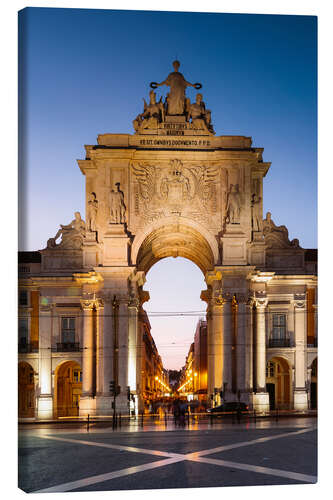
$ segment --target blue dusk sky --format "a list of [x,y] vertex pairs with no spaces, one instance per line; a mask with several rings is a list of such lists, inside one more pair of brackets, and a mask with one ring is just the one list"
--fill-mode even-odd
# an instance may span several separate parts
[[[298,238],[303,248],[317,248],[317,20],[314,16],[190,13],[41,8],[28,8],[19,12],[20,168],[19,208],[20,222],[19,250],[37,250],[45,247],[47,239],[55,235],[60,224],[68,224],[77,210],[84,216],[84,178],[75,161],[85,157],[84,144],[95,144],[99,133],[133,133],[132,120],[143,111],[143,97],[148,101],[149,81],[163,81],[172,70],[172,61],[177,58],[181,63],[180,70],[189,82],[202,82],[202,92],[207,108],[212,111],[212,121],[217,135],[243,135],[252,137],[254,147],[264,147],[264,161],[273,162],[264,182],[264,214],[270,210],[275,224],[288,226],[290,239]],[[200,301],[200,291],[205,288],[202,272],[186,259],[165,259],[154,266],[148,274],[145,288],[150,291],[151,300],[146,306],[147,311],[203,311],[206,305]],[[151,317],[152,333],[167,368],[181,368],[193,337],[199,314],[188,318]],[[157,89],[157,97],[166,96],[167,86]],[[193,101],[196,90],[190,88],[187,93]]]

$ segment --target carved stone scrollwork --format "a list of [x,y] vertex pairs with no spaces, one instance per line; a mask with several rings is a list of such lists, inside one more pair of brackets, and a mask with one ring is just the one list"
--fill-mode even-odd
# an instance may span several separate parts
[[92,310],[94,306],[95,302],[95,300],[85,299],[81,299],[80,301],[82,309],[85,310]]
[[204,165],[184,165],[182,161],[178,159],[170,160],[169,165],[156,167],[158,166],[150,165],[143,162],[134,162],[131,164],[134,177],[137,183],[137,189],[136,212],[140,214],[140,205],[142,205],[142,216],[149,220],[155,220],[161,217],[173,214],[176,211],[188,210],[192,218],[202,218],[202,214],[207,213],[213,213],[215,207],[216,212],[216,185],[219,173],[218,168]]
[[101,298],[97,298],[95,301],[95,303],[96,309],[100,309],[104,308],[104,300]]
[[39,309],[40,313],[50,313],[52,309],[53,305],[54,304],[51,303],[47,304],[41,304]]
[[267,305],[268,301],[267,296],[265,291],[256,291],[254,297],[254,302],[257,308],[265,308]]
[[223,294],[217,294],[219,295],[214,295],[212,298],[214,307],[215,306],[219,306],[219,307],[223,306],[223,305],[225,301],[222,295]]
[[236,292],[235,297],[237,301],[237,303],[242,303],[246,304],[248,301],[248,297],[249,299],[248,295],[240,293],[237,293]]
[[224,302],[232,302],[233,298],[233,294],[229,292],[225,292],[222,294]]
[[297,293],[299,294],[294,294],[294,304],[296,308],[304,308],[306,303],[306,294],[304,293]]

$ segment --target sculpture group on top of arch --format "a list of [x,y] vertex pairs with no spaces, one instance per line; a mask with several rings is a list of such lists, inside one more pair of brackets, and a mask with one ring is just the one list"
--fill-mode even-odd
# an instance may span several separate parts
[[133,127],[137,133],[143,133],[147,129],[156,129],[165,122],[167,117],[183,116],[190,129],[204,131],[210,134],[215,134],[211,121],[211,112],[206,109],[202,94],[198,92],[195,102],[191,103],[185,92],[187,87],[192,87],[199,90],[202,86],[200,83],[193,84],[187,81],[182,74],[178,71],[180,64],[178,60],[173,62],[174,71],[161,83],[151,82],[149,86],[153,89],[164,85],[169,86],[170,89],[163,103],[162,96],[158,103],[156,100],[156,93],[152,89],[149,94],[150,100],[148,105],[144,99],[144,111],[133,120]]

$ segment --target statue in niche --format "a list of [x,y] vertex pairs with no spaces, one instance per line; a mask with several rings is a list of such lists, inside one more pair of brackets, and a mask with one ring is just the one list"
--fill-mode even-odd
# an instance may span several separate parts
[[263,232],[267,248],[286,248],[290,247],[299,248],[299,243],[298,239],[289,240],[288,229],[283,225],[277,227],[271,218],[271,213],[267,211],[266,217],[263,221]]
[[118,182],[115,184],[118,190],[114,191],[113,188],[110,193],[110,212],[111,218],[110,222],[113,224],[122,224],[126,223],[126,207],[124,201],[124,193],[120,189],[120,183]]
[[162,97],[158,103],[156,101],[156,96],[155,92],[151,89],[150,94],[150,103],[148,106],[144,98],[144,111],[141,115],[140,113],[133,122],[133,126],[136,132],[146,129],[156,129],[159,123],[164,122],[165,116],[164,105],[163,107]]
[[189,99],[186,99],[186,106],[187,116],[186,118],[188,122],[192,118],[192,128],[198,130],[205,130],[214,133],[214,131],[211,122],[211,111],[205,109],[205,105],[202,99],[202,94],[198,93],[196,96],[196,102],[191,104]]
[[253,194],[252,197],[251,203],[252,213],[252,230],[257,232],[262,231],[262,227],[261,206],[261,198],[257,194]]
[[[80,248],[82,244],[85,235],[86,227],[85,222],[82,220],[80,212],[75,212],[74,217],[70,224],[66,225],[60,225],[60,228],[56,234],[54,238],[50,238],[47,243],[48,248],[62,247],[73,248]],[[62,237],[61,242],[57,246],[56,241],[60,236]]]
[[183,115],[185,111],[185,91],[188,86],[199,89],[203,86],[199,83],[192,84],[192,83],[186,81],[183,75],[178,71],[180,66],[180,61],[174,61],[173,64],[174,72],[170,73],[166,79],[162,83],[152,82],[150,84],[151,88],[156,88],[163,85],[167,85],[171,88],[167,97],[167,115]]
[[240,218],[241,202],[238,184],[230,184],[230,190],[228,195],[226,211],[227,216],[226,217],[226,222],[232,224],[240,224]]
[[96,223],[98,208],[98,202],[96,198],[96,193],[92,192],[89,197],[89,199],[87,207],[87,223],[86,221],[87,230],[91,232],[95,232],[97,230],[96,227]]

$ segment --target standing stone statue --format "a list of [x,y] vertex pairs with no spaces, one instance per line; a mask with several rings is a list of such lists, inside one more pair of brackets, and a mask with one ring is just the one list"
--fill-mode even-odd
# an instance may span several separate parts
[[186,81],[183,75],[178,70],[180,66],[180,61],[173,61],[174,72],[170,73],[166,79],[162,83],[151,82],[150,87],[155,88],[164,85],[170,86],[170,91],[167,98],[167,115],[180,115],[184,114],[185,108],[185,91],[188,86],[193,87],[197,89],[201,89],[201,84],[197,83],[193,84]]
[[252,230],[257,232],[262,231],[262,222],[260,206],[261,198],[257,194],[253,194],[252,197]]
[[124,224],[126,221],[126,217],[125,215],[126,211],[126,207],[124,201],[124,193],[120,189],[120,184],[119,182],[115,184],[117,186],[117,190],[115,191],[112,189],[110,193],[110,212],[111,218],[110,222],[114,224]]
[[240,222],[240,212],[241,204],[240,195],[239,191],[238,184],[235,185],[231,184],[227,202],[227,206],[226,209],[227,217],[226,219],[227,223],[235,224]]
[[96,221],[98,209],[98,202],[96,198],[96,193],[92,192],[89,197],[89,199],[87,209],[87,220],[86,224],[87,228],[88,231],[95,232],[96,230]]

